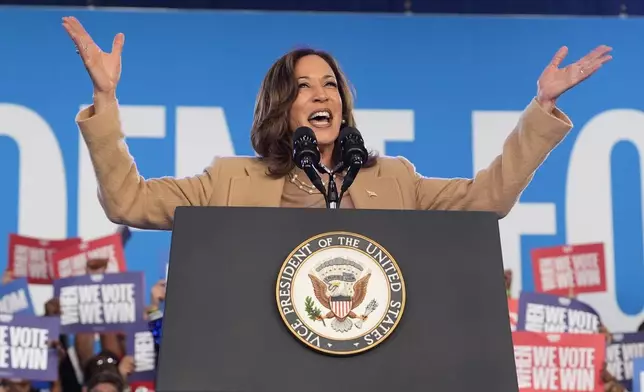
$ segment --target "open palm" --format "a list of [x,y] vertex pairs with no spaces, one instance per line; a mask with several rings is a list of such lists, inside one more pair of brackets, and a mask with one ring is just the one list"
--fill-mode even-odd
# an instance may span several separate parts
[[117,34],[113,42],[111,53],[106,53],[101,50],[77,19],[73,17],[65,17],[63,20],[63,26],[75,44],[78,52],[83,61],[85,66],[89,73],[93,83],[95,91],[102,93],[115,91],[121,72],[121,55],[124,43],[124,35],[121,33]]
[[613,49],[605,45],[601,45],[576,62],[560,69],[559,67],[568,52],[568,48],[564,46],[558,50],[549,65],[545,68],[538,81],[538,97],[541,102],[553,102],[563,93],[589,77],[599,69],[603,64],[612,59],[609,52]]

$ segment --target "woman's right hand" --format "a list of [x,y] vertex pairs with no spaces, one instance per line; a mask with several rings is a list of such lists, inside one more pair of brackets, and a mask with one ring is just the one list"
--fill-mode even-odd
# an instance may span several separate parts
[[101,96],[108,97],[115,96],[116,87],[120,78],[121,70],[121,55],[124,42],[124,34],[120,33],[116,35],[114,39],[111,53],[106,53],[101,50],[81,24],[75,17],[63,17],[63,26],[76,46],[78,52],[91,78],[94,88],[95,99]]

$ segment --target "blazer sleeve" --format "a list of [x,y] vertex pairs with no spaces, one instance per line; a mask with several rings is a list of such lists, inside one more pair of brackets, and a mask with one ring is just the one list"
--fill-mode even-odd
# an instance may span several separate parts
[[179,179],[168,177],[145,179],[139,174],[136,164],[126,145],[119,114],[117,101],[100,114],[95,114],[93,105],[78,113],[76,121],[89,152],[98,184],[98,198],[108,218],[115,223],[143,229],[171,230],[175,208],[181,206],[193,206],[206,205],[210,199],[213,185],[216,181],[220,170],[215,161],[199,175]]
[[417,208],[422,209],[492,211],[497,213],[501,219],[507,215],[531,180],[537,168],[542,164],[549,154],[564,138],[574,125],[567,116],[556,107],[552,113],[545,112],[534,98],[523,113],[517,125],[504,142],[502,153],[486,168],[479,171],[472,179],[458,178],[452,179],[426,178],[417,173],[410,162],[400,157],[413,177],[416,191]]

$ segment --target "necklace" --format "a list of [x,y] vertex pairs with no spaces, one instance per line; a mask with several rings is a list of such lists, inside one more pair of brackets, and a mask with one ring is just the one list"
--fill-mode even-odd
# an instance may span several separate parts
[[[299,179],[297,174],[293,173],[289,173],[289,181],[295,185],[300,189],[310,194],[312,194],[319,191],[316,187],[303,181]],[[327,187],[326,186],[326,182],[322,181],[323,186]]]

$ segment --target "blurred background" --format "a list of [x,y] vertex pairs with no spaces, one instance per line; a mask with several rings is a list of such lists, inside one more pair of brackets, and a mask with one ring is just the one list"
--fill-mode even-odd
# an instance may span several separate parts
[[[124,32],[123,72],[117,93],[129,147],[143,177],[188,176],[201,172],[216,155],[253,155],[249,137],[255,96],[265,72],[280,55],[299,46],[310,46],[334,53],[355,88],[358,125],[368,145],[383,154],[407,156],[424,176],[471,177],[499,154],[504,140],[535,95],[538,76],[561,45],[569,46],[568,65],[602,43],[613,47],[613,60],[587,81],[564,94],[557,104],[571,119],[575,127],[540,168],[510,215],[500,222],[505,269],[512,274],[509,297],[536,290],[532,251],[566,245],[603,244],[606,290],[576,295],[600,315],[603,325],[612,331],[635,332],[644,320],[644,236],[643,227],[644,77],[644,2],[640,0],[226,0],[25,0],[0,2],[0,228],[0,269],[11,259],[9,234],[44,239],[79,237],[88,240],[110,235],[119,228],[106,219],[96,197],[96,185],[89,157],[74,120],[79,110],[92,102],[92,86],[73,45],[61,26],[62,16],[75,15],[103,50],[109,51],[115,33]],[[127,270],[144,272],[146,292],[165,276],[171,234],[133,230],[124,251]],[[36,313],[41,315],[53,292],[50,285],[29,285]]]
[[228,10],[297,11],[330,12],[430,14],[489,14],[512,15],[589,15],[596,16],[641,15],[644,10],[642,2],[635,0],[486,0],[479,1],[473,0],[351,0],[344,1],[336,0],[305,1],[287,0],[270,1],[254,0],[89,0],[41,0],[7,1],[3,0],[0,4],[21,5],[82,6],[107,7],[134,7],[157,8]]

